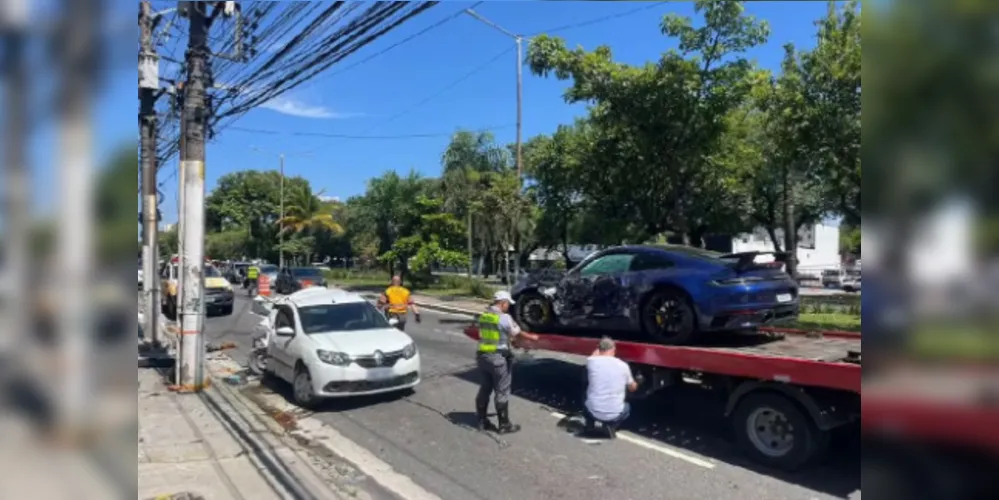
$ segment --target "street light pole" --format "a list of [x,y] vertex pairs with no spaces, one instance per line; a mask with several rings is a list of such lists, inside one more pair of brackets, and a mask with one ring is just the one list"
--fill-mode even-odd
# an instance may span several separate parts
[[[523,171],[522,146],[523,91],[523,43],[525,38],[502,27],[480,15],[471,9],[466,9],[465,12],[477,20],[514,39],[517,45],[516,58],[516,69],[517,91],[516,105],[517,109],[516,128],[516,159],[517,181],[517,193],[521,194]],[[520,273],[520,234],[518,230],[520,217],[518,213],[515,217],[513,235],[515,252],[517,256],[514,266],[515,275]],[[508,245],[504,244],[505,267],[508,281],[509,279],[509,268]]]
[[279,154],[280,188],[280,207],[279,230],[279,268],[284,268],[284,230],[285,208],[285,198],[284,189],[285,185],[284,162],[284,154]]
[[522,114],[523,76],[522,68],[523,64],[523,45],[524,37],[507,30],[487,19],[471,9],[466,9],[465,12],[477,20],[516,40],[517,46],[517,113],[516,136],[516,160],[518,188],[522,185]]
[[[252,150],[258,153],[273,155],[278,157],[279,161],[280,189],[280,214],[278,223],[279,227],[279,267],[283,268],[285,263],[284,256],[284,230],[285,208],[285,159],[286,155],[283,153],[274,153],[255,146],[251,146]],[[287,156],[299,156],[306,157],[311,155],[307,152],[301,152],[299,153],[293,153]]]

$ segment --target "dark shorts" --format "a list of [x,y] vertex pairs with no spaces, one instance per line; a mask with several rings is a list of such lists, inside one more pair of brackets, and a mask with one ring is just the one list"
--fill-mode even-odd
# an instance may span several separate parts
[[387,318],[391,319],[395,319],[399,322],[396,326],[399,330],[404,330],[405,328],[408,313],[399,313],[387,312]]

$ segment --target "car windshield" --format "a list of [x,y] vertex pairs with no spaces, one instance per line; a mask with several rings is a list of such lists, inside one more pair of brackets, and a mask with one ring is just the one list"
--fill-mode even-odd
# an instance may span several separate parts
[[305,278],[321,278],[323,274],[321,269],[309,268],[293,268],[292,271],[292,275],[296,277]]
[[277,266],[269,265],[265,265],[267,266],[263,266],[259,267],[259,273],[262,274],[274,274],[278,272],[278,270]]
[[308,334],[349,331],[356,331],[389,328],[391,327],[384,315],[368,302],[353,302],[340,304],[327,304],[303,307],[298,310],[303,331]]
[[221,273],[213,266],[206,265],[204,268],[204,278],[214,278],[221,277]]

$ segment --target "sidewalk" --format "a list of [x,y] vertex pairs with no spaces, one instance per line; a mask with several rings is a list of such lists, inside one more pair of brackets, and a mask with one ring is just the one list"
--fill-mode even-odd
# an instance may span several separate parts
[[138,499],[181,498],[218,500],[294,498],[299,499],[333,499],[355,497],[356,492],[344,492],[327,483],[313,464],[314,458],[281,438],[236,393],[233,388],[222,386],[210,387],[199,394],[179,394],[169,391],[162,373],[156,370],[139,368],[138,373]]

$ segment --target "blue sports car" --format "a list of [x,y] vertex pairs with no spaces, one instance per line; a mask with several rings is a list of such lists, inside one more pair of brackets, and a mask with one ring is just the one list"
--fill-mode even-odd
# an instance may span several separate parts
[[543,332],[557,329],[588,330],[637,334],[644,339],[663,344],[694,344],[704,332],[742,330],[796,319],[799,313],[798,284],[782,268],[787,255],[771,252],[755,252],[724,254],[683,246],[626,246],[608,249],[593,254],[564,274],[539,273],[522,280],[512,290],[515,317],[526,330]]

